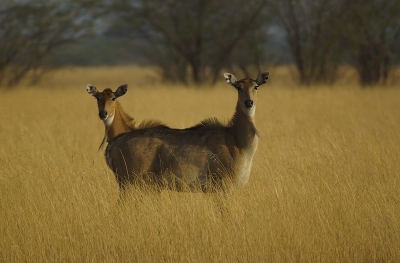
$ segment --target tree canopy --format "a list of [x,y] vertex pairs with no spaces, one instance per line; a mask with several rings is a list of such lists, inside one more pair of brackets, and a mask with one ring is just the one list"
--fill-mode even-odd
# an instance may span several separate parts
[[[35,76],[55,65],[50,57],[65,56],[64,48],[76,42],[74,52],[90,43],[90,51],[83,55],[109,56],[101,61],[118,61],[118,56],[128,61],[145,63],[158,67],[166,80],[184,83],[214,83],[222,70],[240,69],[247,76],[251,71],[271,63],[282,64],[290,62],[296,66],[300,84],[309,85],[316,83],[333,83],[337,77],[337,69],[342,65],[350,65],[357,69],[361,85],[367,86],[385,82],[394,64],[399,62],[400,40],[400,2],[395,0],[368,0],[364,1],[342,0],[284,0],[280,1],[260,0],[190,0],[186,1],[170,0],[70,0],[62,1],[50,0],[28,1],[8,0],[0,8],[0,85],[11,86],[18,83],[28,72]],[[286,56],[276,55],[277,51]]]

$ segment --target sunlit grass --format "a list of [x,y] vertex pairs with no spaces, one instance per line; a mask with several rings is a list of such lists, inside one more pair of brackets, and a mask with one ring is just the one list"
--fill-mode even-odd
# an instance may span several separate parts
[[237,97],[235,89],[221,82],[213,89],[189,89],[169,84],[164,87],[154,70],[131,67],[90,69],[74,68],[49,73],[37,87],[4,92],[0,99],[3,111],[0,127],[0,249],[0,262],[294,262],[400,262],[400,132],[400,89],[396,87],[362,89],[353,84],[345,84],[333,88],[319,87],[295,89],[293,82],[283,80],[285,69],[268,69],[271,73],[271,82],[260,88],[256,116],[260,139],[249,184],[233,193],[225,201],[230,213],[222,218],[211,195],[165,192],[161,196],[139,189],[132,190],[127,205],[117,208],[118,187],[113,175],[106,165],[102,152],[96,151],[104,132],[103,124],[97,117],[96,101],[86,93],[85,84],[90,83],[101,89],[129,83],[129,91],[120,101],[125,110],[139,122],[144,119],[159,119],[173,127],[181,128],[191,126],[207,117],[216,117],[221,120],[228,120],[233,114]]

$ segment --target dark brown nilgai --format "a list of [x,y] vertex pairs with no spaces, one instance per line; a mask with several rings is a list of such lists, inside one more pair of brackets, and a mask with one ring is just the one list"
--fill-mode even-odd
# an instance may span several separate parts
[[[258,138],[255,123],[255,114],[258,88],[267,82],[270,73],[266,72],[259,75],[256,80],[246,78],[239,80],[231,73],[224,73],[226,81],[238,91],[238,99],[235,113],[227,125],[222,124],[215,119],[207,119],[190,128],[184,129],[172,129],[165,126],[146,127],[121,134],[110,140],[105,152],[106,160],[110,168],[115,174],[121,190],[125,189],[130,184],[143,184],[161,189],[168,189],[180,191],[226,192],[233,188],[245,185],[249,179],[253,158],[257,148]],[[112,98],[121,94],[120,87],[115,93],[107,95]],[[99,102],[100,117],[102,117],[101,108]],[[107,127],[107,119],[103,119]],[[112,132],[108,137],[112,137]]]

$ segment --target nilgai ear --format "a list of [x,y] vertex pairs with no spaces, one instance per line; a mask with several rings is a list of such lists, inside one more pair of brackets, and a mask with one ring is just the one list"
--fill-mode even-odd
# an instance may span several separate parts
[[267,82],[269,78],[269,72],[265,72],[263,73],[262,73],[257,77],[256,82],[258,85],[262,85],[266,83],[267,83]]
[[237,89],[241,88],[240,87],[237,82],[237,78],[231,73],[224,73],[224,76],[227,83],[231,85]]
[[115,92],[114,93],[117,98],[124,95],[127,92],[128,86],[129,85],[125,84],[120,86],[119,86]]
[[91,95],[95,97],[96,97],[96,96],[98,93],[98,91],[95,86],[91,85],[92,84],[87,84],[86,87],[87,92]]

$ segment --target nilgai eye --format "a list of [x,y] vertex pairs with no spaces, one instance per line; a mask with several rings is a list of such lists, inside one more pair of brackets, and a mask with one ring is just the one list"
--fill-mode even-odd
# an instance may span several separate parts
[[117,99],[114,97],[113,96],[112,101],[115,101]]
[[259,86],[255,86],[254,89],[257,90],[258,90]]

